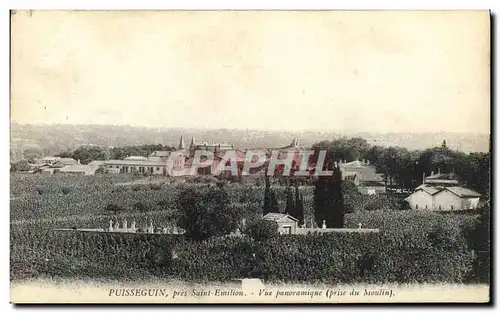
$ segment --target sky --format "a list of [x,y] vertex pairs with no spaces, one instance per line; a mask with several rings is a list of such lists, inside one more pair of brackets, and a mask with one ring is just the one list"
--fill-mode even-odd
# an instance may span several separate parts
[[290,131],[316,130],[340,132],[459,132],[490,133],[490,27],[488,11],[409,12],[327,11],[211,11],[106,11],[17,11],[11,20],[11,121],[29,124],[103,124],[160,127],[263,129]]

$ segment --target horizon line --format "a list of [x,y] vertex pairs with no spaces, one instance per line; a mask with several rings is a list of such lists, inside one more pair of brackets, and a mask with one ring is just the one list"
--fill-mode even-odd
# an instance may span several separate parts
[[184,127],[182,126],[148,126],[125,124],[110,124],[76,123],[27,123],[12,121],[10,121],[10,125],[15,124],[26,126],[96,126],[119,127],[144,128],[147,129],[183,129],[206,130],[227,130],[250,131],[279,132],[300,133],[309,132],[332,133],[343,135],[344,134],[364,134],[362,133],[371,134],[432,134],[441,133],[458,134],[481,135],[487,135],[491,136],[491,131],[487,133],[485,132],[458,132],[442,130],[436,131],[402,131],[384,132],[376,131],[372,132],[359,130],[334,130],[316,129],[294,130],[285,129],[281,130],[266,129],[260,128],[239,128],[221,127],[217,128],[213,127],[193,126]]

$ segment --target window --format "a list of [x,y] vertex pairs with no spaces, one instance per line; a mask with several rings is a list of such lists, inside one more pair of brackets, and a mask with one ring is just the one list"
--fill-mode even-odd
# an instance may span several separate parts
[[439,205],[439,210],[441,210],[441,205]]
[[416,207],[417,210],[418,208],[418,204],[417,203],[415,207]]
[[160,169],[160,167],[156,167],[156,171],[159,171]]
[[451,210],[453,211],[454,210],[454,206],[452,204],[451,206]]
[[284,226],[283,229],[283,233],[285,234],[289,234],[293,233],[291,231],[292,227],[290,226]]
[[429,207],[426,205],[425,208],[426,209]]

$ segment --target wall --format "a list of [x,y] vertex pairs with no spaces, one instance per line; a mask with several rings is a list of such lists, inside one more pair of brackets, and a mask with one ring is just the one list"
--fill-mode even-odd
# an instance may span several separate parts
[[[441,211],[464,210],[468,209],[468,203],[467,199],[463,199],[459,197],[450,191],[448,190],[443,190],[434,196],[434,210],[439,210],[439,206],[441,206]],[[453,209],[450,207],[453,206]]]
[[432,209],[433,205],[433,199],[431,195],[430,195],[426,192],[422,190],[418,190],[412,194],[408,197],[408,201],[412,209],[417,209],[417,204],[418,206],[418,210],[425,209],[427,205],[427,209]]
[[297,222],[288,218],[284,218],[278,222],[278,232],[281,233],[285,232],[285,231],[284,227],[291,226],[291,234],[296,234]]

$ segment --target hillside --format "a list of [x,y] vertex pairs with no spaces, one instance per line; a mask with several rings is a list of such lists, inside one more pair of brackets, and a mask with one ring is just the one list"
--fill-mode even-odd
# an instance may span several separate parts
[[11,123],[11,155],[13,159],[18,159],[23,151],[27,149],[39,150],[45,155],[51,155],[68,150],[72,150],[81,145],[90,144],[106,146],[119,146],[145,144],[152,144],[177,145],[182,134],[187,144],[193,135],[197,141],[205,140],[210,141],[228,141],[239,147],[257,148],[262,147],[280,147],[289,144],[294,137],[300,137],[300,145],[307,147],[313,143],[323,140],[329,140],[343,136],[353,137],[359,136],[369,141],[369,143],[384,146],[396,145],[412,149],[423,149],[439,145],[444,138],[450,148],[466,152],[488,152],[489,136],[485,134],[449,133],[390,133],[386,134],[364,133],[347,133],[343,134],[327,132],[285,132],[253,130],[217,129],[150,128],[144,127],[100,125],[65,125],[61,124],[47,125],[30,125]]

